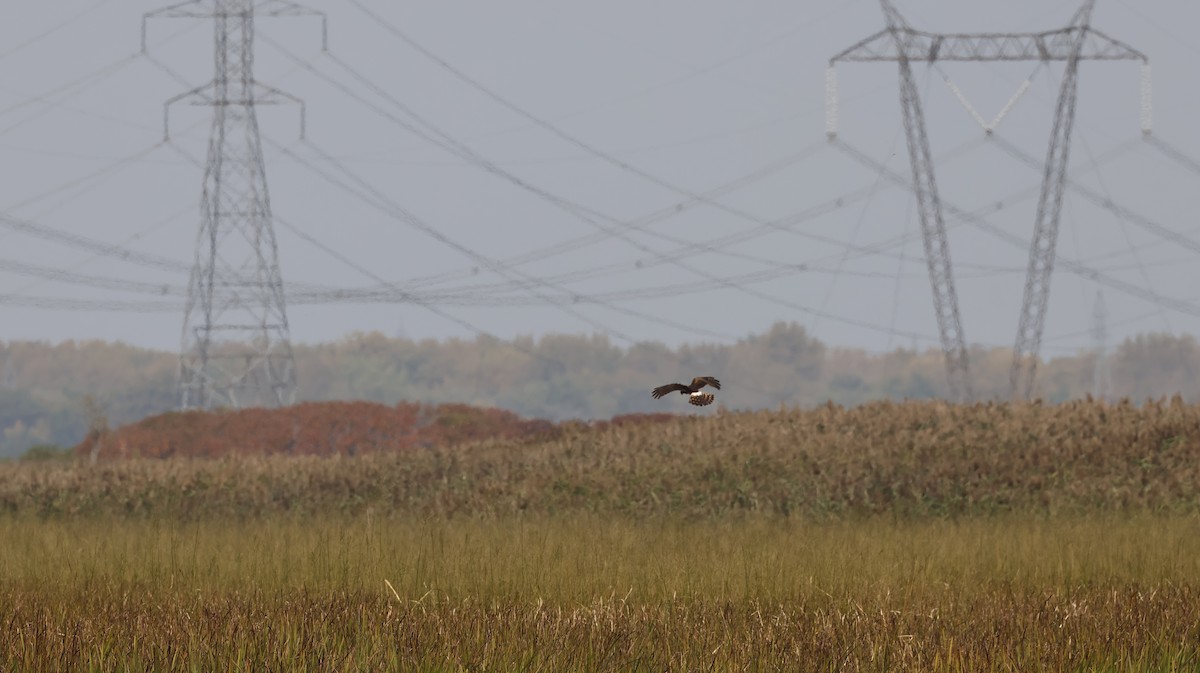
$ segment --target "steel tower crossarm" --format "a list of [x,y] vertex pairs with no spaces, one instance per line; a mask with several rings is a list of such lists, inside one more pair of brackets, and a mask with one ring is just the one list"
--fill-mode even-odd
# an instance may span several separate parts
[[[1034,33],[963,33],[941,34],[919,31],[906,27],[883,30],[855,44],[831,58],[829,62],[894,62],[902,59],[920,62],[955,61],[1044,61],[1099,60],[1149,60],[1143,53],[1101,32],[1086,26],[1072,26],[1064,29]],[[892,35],[898,31],[904,38],[898,40]]]

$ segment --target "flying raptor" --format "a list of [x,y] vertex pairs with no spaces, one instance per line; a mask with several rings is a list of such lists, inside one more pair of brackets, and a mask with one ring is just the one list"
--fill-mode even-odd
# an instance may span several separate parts
[[701,392],[701,389],[707,385],[719,390],[721,386],[719,380],[711,376],[695,377],[690,384],[672,383],[654,388],[652,392],[653,398],[658,399],[671,392],[678,391],[682,394],[689,395],[689,403],[698,406],[706,406],[714,401],[715,395],[711,393]]

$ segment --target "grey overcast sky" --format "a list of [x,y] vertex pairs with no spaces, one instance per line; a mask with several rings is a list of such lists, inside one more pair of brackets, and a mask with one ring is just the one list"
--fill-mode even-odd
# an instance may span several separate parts
[[[311,292],[288,306],[293,341],[314,343],[369,329],[421,339],[472,335],[466,325],[497,335],[609,332],[612,341],[730,342],[783,320],[800,322],[827,343],[871,349],[937,345],[937,330],[912,197],[825,140],[825,80],[829,56],[885,26],[876,0],[755,1],[423,2],[311,0],[328,18],[329,52],[321,52],[319,21],[309,18],[258,18],[256,79],[306,100],[308,138],[298,138],[298,111],[288,106],[259,107],[282,272],[290,293]],[[202,20],[160,19],[149,24],[149,56],[138,56],[142,15],[165,4],[146,0],[12,0],[0,4],[0,223],[0,335],[0,339],[109,339],[169,350],[179,349],[186,271],[192,262],[211,109],[179,105],[171,110],[172,141],[162,144],[163,101],[212,78],[212,24]],[[1149,331],[1200,331],[1200,244],[1195,196],[1200,188],[1200,138],[1194,121],[1200,117],[1200,5],[1183,0],[1098,0],[1091,25],[1149,55],[1153,67],[1155,139],[1183,155],[1175,158],[1141,137],[1138,63],[1082,63],[1071,175],[1082,190],[1067,193],[1058,248],[1062,260],[1054,277],[1043,354],[1066,354],[1090,347],[1096,293],[1103,291],[1111,340]],[[950,63],[917,69],[943,199],[1028,242],[1042,173],[1005,151],[1002,142],[1043,162],[1063,65]],[[1028,250],[951,216],[948,225],[966,336],[971,343],[1009,347],[1015,334]],[[839,65],[840,139],[907,178],[909,169],[893,64]],[[896,0],[911,25],[931,31],[1033,31],[1061,27],[1080,6],[1080,0]],[[344,303],[330,290],[375,287],[380,279],[437,305],[455,321],[410,302]],[[946,83],[950,81],[989,120],[1028,77],[1031,84],[989,141]],[[413,134],[411,113],[434,125],[458,155]],[[102,255],[45,233],[64,233],[104,243],[127,257]],[[367,189],[416,216],[421,226],[394,216]],[[156,266],[135,263],[145,253],[175,262]],[[723,205],[696,203],[696,193]]]

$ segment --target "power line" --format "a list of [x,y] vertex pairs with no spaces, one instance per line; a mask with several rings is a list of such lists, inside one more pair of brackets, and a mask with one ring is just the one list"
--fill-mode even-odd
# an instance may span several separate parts
[[[79,269],[104,256],[98,253],[93,253],[85,258],[65,267],[49,270],[54,272],[53,275],[41,275],[35,276],[36,280],[14,289],[11,294],[22,293],[39,286],[44,282],[59,280],[60,274],[78,272]],[[173,222],[184,214],[192,211],[193,207],[189,206],[131,235],[119,243],[113,246],[118,249],[128,249],[126,243],[140,238],[147,233],[157,230]]]
[[[1119,221],[1133,224],[1153,234],[1182,248],[1200,254],[1200,241],[1197,241],[1131,209],[1115,202],[1107,188],[1103,184],[1103,178],[1099,174],[1099,166],[1085,142],[1085,148],[1089,155],[1090,162],[1102,183],[1103,195],[1068,178],[1066,184],[1073,191],[1092,203],[1110,212],[1117,217]],[[1041,169],[1041,163],[999,135],[992,138],[1000,149],[1032,168]],[[1158,139],[1151,137],[1148,142],[1157,147]],[[1129,251],[1136,257],[1137,249],[1130,246]]]
[[0,294],[0,304],[8,306],[28,308],[46,309],[58,311],[148,313],[178,312],[183,304],[176,302],[157,302],[106,300],[29,296]]
[[[96,84],[139,59],[139,54],[135,53],[118,59],[87,73],[80,77],[40,93],[28,97],[23,100],[0,109],[0,117],[33,104],[40,103],[47,105],[55,104],[47,100],[56,95],[77,88],[85,84]],[[12,128],[0,130],[0,135],[7,133]]]
[[[699,67],[688,66],[692,71],[684,75],[643,87],[632,92],[569,111],[553,118],[553,122],[562,122],[616,105],[640,98],[668,87],[702,76],[789,38],[804,29],[825,21],[848,7],[852,3],[842,2],[835,9],[779,33],[763,41],[754,44],[729,56]],[[821,112],[822,108],[820,104],[807,107],[804,112],[784,116],[735,131],[733,134]],[[499,137],[528,129],[527,124],[481,135],[478,139]],[[377,23],[381,19],[359,2],[352,2],[361,11]],[[693,139],[674,143],[667,143],[657,148],[669,148],[683,143],[690,144]],[[719,137],[732,133],[723,133],[718,135],[708,135],[703,138]],[[631,150],[620,152],[626,154],[637,153]]]
[[127,262],[177,272],[186,272],[189,267],[187,264],[155,254],[139,252],[123,247],[63,231],[29,221],[16,218],[0,212],[0,227],[26,235]]
[[[75,95],[88,88],[106,80],[139,60],[144,55],[139,52],[112,61],[82,76],[34,95],[27,97],[0,110],[0,118],[10,113],[34,104],[40,104],[44,108],[63,106],[62,102],[53,99],[60,94],[67,93]],[[20,120],[0,129],[0,136],[5,135],[41,117],[42,112],[38,111]],[[152,45],[157,46],[171,41],[193,30],[193,25],[170,34],[165,38],[155,41]]]
[[[627,294],[629,297],[642,296],[662,296],[673,291],[673,287],[664,289],[648,290],[638,291],[638,294],[632,293]],[[751,277],[742,277],[724,280],[718,286],[722,285],[739,284],[763,279],[761,275],[757,278]],[[589,303],[596,300],[574,294],[572,294],[572,301],[578,303],[580,302]],[[910,333],[910,336],[925,338],[924,335]],[[337,296],[338,299],[345,299],[345,294],[342,293]],[[172,145],[172,148],[178,150],[176,146]],[[185,152],[183,156],[188,156]],[[529,303],[527,299],[525,303]]]
[[[1111,276],[1095,268],[1073,259],[1058,255],[1058,263],[1070,272],[1143,300],[1194,317],[1200,317],[1200,307],[1188,301],[1161,296],[1152,291]],[[944,202],[949,213],[956,218],[972,225],[1017,248],[1027,249],[1029,241],[1007,231],[981,216],[964,209],[953,206],[948,202]],[[833,144],[855,160],[878,169],[880,163],[840,139]],[[911,184],[903,177],[892,171],[887,171],[888,179],[909,189]]]
[[[899,312],[901,281],[905,258],[900,256],[895,275],[891,312],[891,316],[889,325],[894,331]],[[911,225],[913,210],[913,199],[909,198],[906,210],[903,228],[902,232],[902,236],[907,236]],[[889,336],[888,347],[890,350],[892,343],[892,336]]]
[[[661,253],[657,260],[639,261],[635,268],[650,268],[678,259],[684,259],[700,253],[721,254],[732,246],[775,232],[780,228],[789,229],[849,207],[870,198],[885,186],[873,181],[858,190],[841,194],[790,215],[773,220],[773,226],[762,225],[701,241],[687,241],[679,248]],[[847,259],[876,255],[905,259],[904,254],[893,254],[885,251],[907,242],[908,236],[895,237],[871,244],[855,245],[842,240],[805,232],[805,238],[854,251]],[[605,232],[599,232],[507,259],[505,263],[516,264],[535,259],[542,259],[565,249],[576,249],[579,245],[597,241],[605,237]],[[590,279],[629,271],[629,263],[615,263],[574,271],[554,277],[558,281]],[[468,269],[411,279],[407,283],[413,287],[469,277],[474,273]],[[828,261],[837,261],[841,254],[814,258],[798,263],[771,263],[775,268],[799,271],[819,270],[818,264]],[[974,139],[942,155],[938,160],[949,161],[982,144],[983,139]],[[686,201],[632,221],[630,228],[640,228],[647,223],[685,205]],[[976,269],[983,273],[998,271],[994,266],[963,264],[964,268]],[[1017,200],[1027,193],[1036,193],[1036,189],[1015,193],[1005,200]],[[707,193],[713,197],[724,192],[724,188],[718,188]],[[674,237],[667,237],[672,241],[679,241]]]
[[[357,73],[334,54],[329,55],[359,80],[402,109],[410,116],[440,137],[432,138],[425,132],[364,100],[339,81],[324,76],[313,67],[313,72],[370,106],[374,110],[421,137],[425,137],[432,143],[468,160],[484,169],[536,194],[593,226],[605,227],[582,212],[578,205],[544,191],[517,177],[491,162],[483,158],[439,130],[429,122],[421,118],[405,105]],[[814,316],[821,316],[843,323],[878,331],[886,332],[887,328],[865,321],[839,316],[790,301],[781,299],[746,286],[733,288],[755,297]],[[697,193],[677,187],[671,188],[695,201],[727,211],[777,231],[792,231],[776,222],[756,217],[725,205]],[[685,265],[676,260],[670,260],[673,264],[709,280],[718,279],[704,270]],[[622,238],[643,250],[658,256],[662,255],[609,228]],[[823,240],[825,238],[806,233],[792,232],[812,239]],[[268,40],[279,50],[295,59],[286,49]],[[841,240],[834,244],[846,245]]]
[[[72,270],[51,268],[19,261],[0,258],[0,270],[50,281],[62,282],[96,288],[161,295],[186,296],[186,288],[182,285],[174,285],[141,281],[116,279],[92,274],[83,274]],[[5,293],[9,297],[17,295]]]
[[[499,263],[471,250],[459,243],[453,242],[447,237],[406,210],[389,201],[386,196],[367,186],[368,191],[375,191],[374,198],[383,199],[382,203],[366,200],[366,202],[415,227],[471,257],[493,271],[503,276],[510,276],[516,274],[539,285],[553,287],[553,285],[521,273],[508,270]],[[888,328],[866,321],[833,314],[793,302],[772,297],[745,285],[732,285],[723,279],[713,276],[711,280],[753,296],[757,296],[811,315],[824,317],[839,322],[875,331],[887,332]],[[346,184],[311,164],[308,166],[316,171],[332,183],[344,189],[348,188]],[[544,295],[537,296],[562,308],[565,302]],[[353,175],[343,166],[340,170],[347,175]],[[364,186],[362,180],[355,177],[354,181]],[[628,311],[619,307],[610,307],[615,310]],[[325,161],[333,161],[326,154]],[[704,272],[702,275],[712,276]]]
[[[382,27],[415,50],[484,95],[537,126],[613,166],[666,190],[747,221],[770,226],[769,221],[712,199],[666,180],[598,148],[562,130],[549,121],[525,109],[484,85],[419,43],[396,27],[355,0],[351,0],[360,10],[372,16]],[[343,63],[339,58],[335,62]]]
[[[534,291],[534,296],[539,302],[551,305],[590,324],[594,327],[629,342],[634,342],[633,338],[595,321],[570,307],[577,303],[595,303],[611,310],[652,322],[669,325],[678,329],[728,339],[729,335],[713,331],[697,325],[687,325],[612,304],[601,299],[590,299],[585,295],[569,291],[556,283],[518,271],[450,238],[399,205],[309,141],[308,145],[318,153],[325,162],[333,165],[358,188],[337,178],[296,154],[287,150],[285,152],[332,184],[347,191],[364,202],[432,237],[501,276],[520,283],[526,289],[535,286],[564,291],[563,297]],[[731,285],[723,279],[714,278],[722,287]]]
[[0,136],[6,135],[43,116],[44,109],[60,105],[60,101],[55,101],[50,98],[59,93],[97,84],[107,79],[137,61],[139,55],[135,54],[114,62],[89,74],[47,92],[31,97],[0,110],[0,117],[35,103],[41,103],[41,108],[10,124],[0,128]]
[[[824,22],[843,11],[853,3],[839,1],[835,8],[820,15],[807,19],[799,24],[740,50],[729,56],[700,66],[682,62],[663,53],[614,35],[606,31],[602,31],[606,36],[615,37],[626,45],[631,45],[677,65],[681,65],[689,70],[686,74],[641,89],[628,95],[591,108],[588,113],[613,105],[633,100],[673,85],[711,74],[729,64],[735,62],[795,36],[800,32]],[[357,0],[351,0],[351,4],[374,20],[379,21],[378,15],[368,9]],[[555,120],[562,121],[577,115],[565,115]],[[736,83],[746,85],[746,81],[730,79]],[[770,89],[770,93],[783,94],[780,90]]]
[[[851,232],[850,243],[856,241],[863,225],[872,199],[868,198],[863,204],[855,221]],[[839,275],[835,273],[829,283],[820,308],[824,311],[833,295]],[[885,167],[890,159],[895,156],[895,150],[900,138],[899,129],[894,135],[891,146],[888,151],[884,163]],[[843,269],[849,257],[851,251],[851,247],[846,247],[843,252],[838,262],[838,268],[839,272]],[[883,184],[883,177],[881,172],[875,175],[873,188]],[[814,326],[814,331],[819,327],[819,321]],[[894,318],[890,324],[894,328],[895,323]],[[890,340],[893,335],[888,335]]]
[[[410,125],[379,109],[363,99],[336,80],[329,78],[313,68],[309,67],[317,75],[368,105],[374,110],[388,117],[409,131],[426,138],[436,145],[454,153],[459,156],[463,156],[463,151],[473,154],[469,149],[436,129],[432,124],[416,115],[412,110],[352,68],[343,60],[331,53],[330,57],[357,80],[382,97],[388,100],[427,127],[442,136],[442,141],[431,139]],[[841,246],[845,246],[844,242],[804,232],[790,232],[810,239]],[[530,187],[510,174],[506,174],[493,164],[489,163],[483,167],[491,172],[504,174],[507,178],[525,188]],[[712,204],[712,200],[706,196],[699,196],[691,194],[691,203],[699,203]],[[755,219],[762,223],[768,229],[783,230],[787,227],[781,227],[780,223]],[[731,254],[719,248],[715,249],[710,245],[706,245],[700,248],[704,251],[711,251],[720,254]],[[274,46],[287,56],[294,60],[298,60],[295,56],[279,45],[268,40]],[[599,214],[592,210],[581,207],[576,204],[572,204],[577,208],[574,212],[577,216],[581,210],[593,214]],[[553,197],[547,200],[561,206],[564,200],[559,197]],[[454,143],[457,148],[447,147],[445,142]],[[623,224],[612,218],[605,217],[609,220],[618,224]],[[779,265],[772,260],[765,260],[769,264]],[[544,193],[535,192],[544,197],[548,195]],[[589,221],[594,227],[598,223]],[[678,242],[679,238],[671,240]]]
[[[1105,197],[1103,203],[1110,205],[1109,209],[1115,214],[1130,254],[1135,262],[1138,272],[1147,288],[1153,290],[1153,284],[1139,253],[1135,247],[1129,233],[1127,225],[1130,219],[1123,216],[1123,209],[1119,209],[1113,205],[1113,200],[1102,173],[1097,167],[1096,176]],[[1090,159],[1094,162],[1094,156],[1089,145],[1084,138],[1080,138],[1084,148]],[[1160,314],[1168,330],[1171,330],[1171,324],[1165,310],[1160,308]],[[1196,251],[1200,251],[1200,244],[1196,244],[1191,248]]]
[[108,4],[113,0],[99,0],[24,41],[19,43],[0,53],[0,61],[28,47],[73,24],[103,6]]
[[[591,225],[604,230],[655,256],[661,256],[658,252],[630,238],[619,230],[599,223],[581,207],[563,198],[549,193],[514,175],[479,155],[441,131],[433,124],[417,115],[407,106],[364,78],[357,77],[399,107],[429,131],[418,129],[390,113],[370,104],[336,80],[324,78],[401,126],[436,145],[534,194]],[[743,286],[741,291],[780,305],[814,315],[822,315],[838,321],[863,327],[872,323],[839,317],[792,302]],[[706,271],[689,266],[677,261],[671,261],[677,266],[709,280],[718,279]],[[690,191],[682,190],[683,194],[694,200],[708,204],[716,203],[710,199]],[[752,218],[764,225],[777,230],[788,231],[775,223],[761,218]],[[356,74],[345,62],[331,54],[332,58],[350,72]],[[295,59],[287,50],[268,40],[279,50]],[[324,153],[323,158],[327,161],[335,161],[331,155]],[[322,75],[319,70],[312,68],[314,73]],[[605,218],[620,225],[614,218]],[[871,329],[883,329],[875,324]]]
[[[696,201],[681,201],[658,209],[640,217],[626,221],[611,220],[630,233],[641,233],[682,246],[671,251],[654,254],[656,261],[645,262],[637,268],[665,263],[676,255],[680,258],[707,253],[752,261],[770,266],[794,268],[794,264],[782,263],[759,256],[739,253],[724,245],[715,244],[711,242],[690,240],[659,233],[649,229],[650,225],[679,215],[695,206]],[[730,193],[810,158],[817,152],[824,149],[824,143],[815,143],[780,160],[705,192],[708,196],[713,197]],[[594,232],[526,252],[503,260],[508,265],[521,265],[544,260],[595,244],[615,236],[611,230],[601,229]],[[411,279],[414,284],[429,284],[472,275],[470,270],[460,270]],[[628,264],[611,264],[603,268],[626,270]],[[609,218],[604,214],[589,210],[593,215]],[[582,277],[588,270],[575,271]]]

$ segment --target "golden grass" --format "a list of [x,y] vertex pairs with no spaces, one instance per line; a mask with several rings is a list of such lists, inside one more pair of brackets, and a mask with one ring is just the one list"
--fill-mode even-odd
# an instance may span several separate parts
[[861,595],[876,586],[901,587],[923,582],[1026,587],[1071,586],[1094,582],[1129,584],[1187,583],[1200,578],[1200,517],[1129,517],[1001,517],[954,520],[900,521],[882,518],[824,523],[752,519],[697,523],[617,520],[591,516],[473,521],[430,521],[324,518],[178,524],[166,521],[51,522],[0,520],[0,574],[8,583],[49,591],[103,583],[133,587],[167,584],[189,591],[250,591],[260,588],[334,590],[389,594],[384,579],[407,599],[429,594],[446,600],[541,599],[561,604],[589,602],[602,594],[653,602],[679,597],[719,600],[792,600],[812,594]]
[[157,520],[105,522],[10,520],[0,522],[1,625],[13,636],[0,643],[0,670],[485,670],[515,671],[668,670],[1191,670],[1200,665],[1200,521],[1193,517],[1006,517],[919,521],[882,518],[824,523],[754,519],[716,522],[642,521],[582,516],[491,520],[397,520],[336,517],[180,524]]
[[906,404],[710,416],[641,427],[569,427],[557,438],[539,443],[497,442],[332,459],[243,457],[215,460],[0,465],[0,671],[891,671],[1200,671],[1200,408],[1175,403],[1107,406],[1083,402],[1060,406]]

